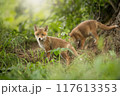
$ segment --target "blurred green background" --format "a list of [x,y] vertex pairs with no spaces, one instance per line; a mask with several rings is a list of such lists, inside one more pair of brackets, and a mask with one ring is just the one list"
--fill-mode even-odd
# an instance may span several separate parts
[[[116,5],[119,1],[119,0],[0,0],[0,79],[56,79],[75,79],[73,80],[80,79],[120,79],[120,61],[119,57],[113,50],[109,50],[106,52],[103,51],[103,41],[101,38],[98,46],[101,53],[97,55],[90,50],[78,50],[78,53],[82,53],[76,58],[72,59],[70,66],[66,67],[61,59],[61,64],[57,63],[60,61],[58,57],[54,57],[50,62],[45,59],[45,52],[41,49],[39,47],[34,36],[34,27],[35,23],[38,27],[45,27],[47,24],[49,28],[48,31],[48,35],[51,36],[58,37],[64,39],[68,41],[69,37],[69,32],[82,21],[90,19],[99,19],[99,21],[104,22],[108,21],[112,17],[111,15],[114,11],[114,9],[110,2],[111,1]],[[111,9],[111,13],[107,10],[108,8]]]

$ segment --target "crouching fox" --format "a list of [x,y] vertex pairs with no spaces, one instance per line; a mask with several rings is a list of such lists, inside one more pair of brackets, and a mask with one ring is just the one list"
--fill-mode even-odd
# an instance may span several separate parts
[[85,21],[81,23],[73,29],[71,33],[70,32],[70,37],[73,39],[76,44],[76,45],[79,49],[81,46],[81,49],[83,49],[86,38],[91,35],[95,38],[95,42],[97,45],[98,40],[97,29],[99,28],[105,30],[111,30],[111,29],[119,27],[118,25],[107,26],[101,23],[96,21],[97,20],[88,20],[86,21]]

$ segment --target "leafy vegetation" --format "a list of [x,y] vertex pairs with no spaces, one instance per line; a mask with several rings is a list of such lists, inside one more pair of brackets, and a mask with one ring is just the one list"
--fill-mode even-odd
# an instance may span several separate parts
[[[67,41],[69,40],[69,32],[77,25],[84,20],[101,18],[99,19],[100,21],[102,17],[101,10],[105,13],[107,12],[104,6],[109,7],[110,5],[113,11],[116,8],[112,8],[111,3],[107,0],[70,0],[0,0],[0,56],[0,79],[28,79],[26,80],[33,79],[45,79],[49,80],[54,79],[54,80],[63,79],[70,79],[74,80],[85,79],[120,79],[120,70],[119,72],[120,64],[120,60],[118,55],[112,50],[104,51],[104,41],[103,37],[100,38],[98,46],[100,53],[96,55],[96,53],[91,50],[77,50],[80,56],[74,58],[71,56],[72,60],[70,66],[66,66],[65,62],[60,56],[60,52],[67,49],[62,49],[58,48],[50,51],[58,56],[53,56],[50,62],[46,58],[45,52],[41,49],[39,47],[34,36],[34,32],[33,28],[34,24],[40,27],[44,27],[45,25],[49,25],[49,31],[47,35],[61,38]],[[108,15],[104,21],[104,22],[108,20],[112,15]],[[114,4],[117,4],[119,0],[113,0]]]

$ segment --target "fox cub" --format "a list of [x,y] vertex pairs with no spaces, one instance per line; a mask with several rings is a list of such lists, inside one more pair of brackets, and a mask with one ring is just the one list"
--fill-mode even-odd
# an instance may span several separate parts
[[[72,45],[68,42],[62,39],[54,37],[47,36],[48,28],[48,26],[47,26],[44,28],[37,28],[37,26],[34,26],[34,32],[35,30],[34,34],[40,47],[45,50],[45,51],[47,54],[48,59],[50,59],[50,50],[56,49],[59,48],[68,48],[72,50],[75,56],[77,56],[78,55],[76,51]],[[70,62],[70,58],[68,54],[68,51],[64,51],[60,53],[62,54],[61,55],[66,61],[66,62],[68,66]]]
[[97,44],[98,40],[98,36],[96,31],[97,31],[98,28],[105,30],[109,30],[120,26],[116,25],[110,26],[107,26],[101,23],[96,21],[97,20],[88,20],[86,21],[85,21],[81,23],[71,31],[70,36],[73,40],[75,43],[77,47],[78,48],[79,48],[83,49],[86,38],[91,35],[95,38],[95,42],[93,43]]

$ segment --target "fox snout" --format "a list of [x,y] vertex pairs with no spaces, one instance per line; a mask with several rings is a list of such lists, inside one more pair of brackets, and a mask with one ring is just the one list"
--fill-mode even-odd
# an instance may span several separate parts
[[41,38],[38,39],[41,40]]
[[39,40],[43,40],[43,38],[38,38]]

